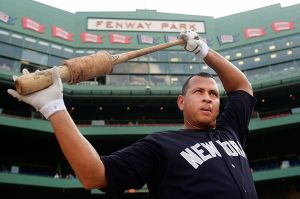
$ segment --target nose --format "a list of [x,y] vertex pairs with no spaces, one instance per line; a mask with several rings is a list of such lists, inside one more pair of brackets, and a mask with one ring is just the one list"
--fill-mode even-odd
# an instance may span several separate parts
[[202,101],[207,103],[211,103],[212,101],[210,97],[209,93],[205,93],[203,96],[203,97]]

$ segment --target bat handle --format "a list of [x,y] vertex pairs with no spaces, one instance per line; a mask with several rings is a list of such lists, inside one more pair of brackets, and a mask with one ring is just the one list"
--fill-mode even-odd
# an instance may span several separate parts
[[[53,84],[52,77],[52,69],[48,69],[46,70],[40,71],[33,73],[26,74],[18,77],[15,81],[15,85],[17,92],[23,95],[26,95],[43,89],[48,87]],[[62,80],[62,82],[68,82],[70,78],[70,74],[69,70],[67,66],[63,65],[58,67],[58,71]]]
[[171,47],[178,45],[182,45],[186,43],[186,41],[182,39],[175,39],[175,40],[165,43],[149,47],[133,51],[123,53],[115,55],[112,56],[113,60],[113,65],[119,64],[134,58],[142,56],[147,54],[165,49]]

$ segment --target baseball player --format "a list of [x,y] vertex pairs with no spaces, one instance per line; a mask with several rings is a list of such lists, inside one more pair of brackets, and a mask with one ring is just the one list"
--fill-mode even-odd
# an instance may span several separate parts
[[[17,98],[31,105],[45,116],[51,123],[60,146],[64,154],[78,178],[86,189],[93,189],[97,188],[106,191],[119,191],[133,188],[138,189],[147,184],[150,196],[155,199],[228,199],[256,199],[257,195],[246,155],[243,149],[249,132],[248,127],[255,100],[251,86],[245,76],[240,70],[219,54],[208,47],[206,43],[202,41],[194,31],[183,31],[178,37],[186,40],[185,50],[192,52],[197,56],[203,59],[207,65],[213,69],[218,75],[228,96],[227,104],[223,112],[219,114],[220,95],[216,81],[207,73],[196,74],[187,79],[177,100],[178,107],[183,112],[184,128],[176,131],[156,132],[119,151],[107,156],[100,156],[90,143],[81,134],[67,111],[63,101],[62,86],[57,68],[54,68],[53,83],[49,88],[24,96],[9,88],[8,93]],[[25,69],[23,73],[29,73]]]

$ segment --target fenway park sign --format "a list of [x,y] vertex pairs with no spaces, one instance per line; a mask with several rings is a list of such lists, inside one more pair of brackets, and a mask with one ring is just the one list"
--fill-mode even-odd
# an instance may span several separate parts
[[195,31],[199,33],[205,33],[205,26],[204,22],[186,21],[165,21],[143,20],[130,20],[110,19],[88,18],[87,21],[87,29],[90,30],[109,30],[132,31],[140,31],[163,32],[178,32],[189,29]]

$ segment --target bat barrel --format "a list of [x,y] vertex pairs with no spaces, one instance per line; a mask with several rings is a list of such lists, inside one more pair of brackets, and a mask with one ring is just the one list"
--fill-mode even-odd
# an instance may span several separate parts
[[69,68],[70,72],[70,80],[67,82],[71,84],[77,83],[88,80],[101,75],[109,74],[112,72],[113,68],[113,64],[112,55],[106,51],[100,51],[96,53],[88,56],[84,56],[71,59],[67,60],[64,61],[64,65],[65,65]]

